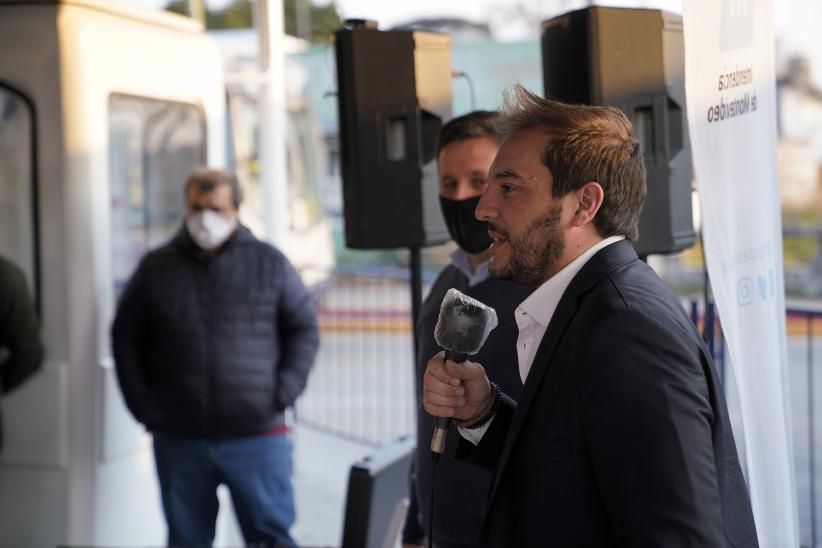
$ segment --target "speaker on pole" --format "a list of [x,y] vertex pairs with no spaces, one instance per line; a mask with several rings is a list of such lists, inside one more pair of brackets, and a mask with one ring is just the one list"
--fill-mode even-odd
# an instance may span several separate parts
[[598,7],[590,7],[562,15],[544,22],[542,29],[542,53],[545,97],[566,102],[615,106],[623,110],[632,122],[645,158],[648,191],[639,226],[639,239],[634,244],[639,255],[674,253],[693,245],[696,237],[693,227],[691,192],[692,168],[685,110],[684,69],[684,43],[681,16],[659,10]]
[[434,33],[410,31],[378,31],[373,24],[362,22],[335,33],[345,228],[346,243],[350,248],[369,249],[426,246],[445,242],[450,238],[439,208],[435,141],[439,128],[451,117],[452,107],[451,41],[448,37]]

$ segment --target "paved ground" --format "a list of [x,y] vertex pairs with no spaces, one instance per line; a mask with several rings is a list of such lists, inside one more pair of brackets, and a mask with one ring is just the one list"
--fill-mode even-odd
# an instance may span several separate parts
[[301,547],[328,546],[340,546],[341,542],[347,483],[350,466],[373,451],[370,447],[343,440],[306,428],[297,427],[294,432],[294,481],[297,509],[297,521],[293,530],[293,536]]
[[[297,513],[297,520],[292,530],[293,536],[301,548],[318,547],[335,547],[341,545],[347,483],[350,466],[374,451],[370,447],[345,440],[307,428],[298,426],[292,430],[293,454],[295,467],[293,475]],[[215,547],[220,548],[244,547],[230,503],[228,493],[222,486],[219,491],[220,505]]]

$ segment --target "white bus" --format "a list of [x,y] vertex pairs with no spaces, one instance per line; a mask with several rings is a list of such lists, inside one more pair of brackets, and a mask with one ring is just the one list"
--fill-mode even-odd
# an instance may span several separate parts
[[[42,370],[21,388],[1,400],[4,446],[0,454],[0,546],[33,548],[60,545],[163,545],[165,534],[149,438],[125,409],[116,381],[110,349],[109,330],[117,297],[143,252],[165,241],[179,226],[184,206],[181,184],[193,167],[226,165],[226,98],[219,52],[196,21],[164,12],[113,7],[103,0],[17,1],[0,0],[0,253],[23,268],[39,305],[47,357]],[[217,527],[232,538],[231,527]]]

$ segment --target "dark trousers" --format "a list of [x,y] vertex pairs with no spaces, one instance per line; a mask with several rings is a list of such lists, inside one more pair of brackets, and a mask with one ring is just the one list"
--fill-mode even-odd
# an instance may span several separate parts
[[288,532],[295,518],[291,480],[291,453],[288,438],[284,435],[259,436],[226,440],[194,440],[177,438],[154,434],[154,453],[161,490],[163,507],[168,527],[168,545],[177,547],[212,546],[215,533],[215,523],[218,511],[217,487],[222,483],[228,487],[241,529],[247,544],[257,547],[295,546]]

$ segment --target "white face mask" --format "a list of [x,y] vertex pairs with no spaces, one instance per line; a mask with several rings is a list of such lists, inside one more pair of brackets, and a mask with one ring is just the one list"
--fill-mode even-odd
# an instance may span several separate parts
[[227,219],[221,215],[209,209],[205,209],[192,214],[188,215],[186,219],[186,227],[189,234],[196,244],[204,250],[211,250],[215,249],[221,245],[230,237],[234,230],[236,225],[236,220]]

